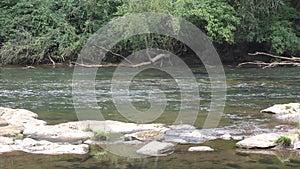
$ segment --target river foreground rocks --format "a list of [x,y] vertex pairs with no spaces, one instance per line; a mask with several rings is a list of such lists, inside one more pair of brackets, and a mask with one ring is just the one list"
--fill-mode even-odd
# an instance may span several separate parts
[[298,123],[300,118],[300,103],[290,103],[288,104],[277,104],[263,110],[261,110],[262,113],[266,113],[275,114],[276,118],[280,120],[294,122]]

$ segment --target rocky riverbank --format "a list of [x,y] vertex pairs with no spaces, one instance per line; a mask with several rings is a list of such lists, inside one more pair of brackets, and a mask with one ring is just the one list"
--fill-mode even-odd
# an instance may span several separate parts
[[[300,148],[299,136],[297,129],[283,131],[279,130],[264,132],[264,130],[256,131],[250,131],[240,126],[234,125],[220,128],[208,129],[198,129],[193,126],[184,124],[176,125],[154,124],[138,124],[107,120],[105,121],[80,121],[63,123],[55,125],[48,125],[44,120],[39,120],[37,114],[27,110],[21,109],[0,108],[0,154],[15,151],[23,151],[28,153],[43,154],[85,154],[89,152],[91,145],[95,145],[118,153],[121,153],[115,149],[121,149],[133,147],[130,152],[137,155],[154,156],[162,156],[170,154],[176,149],[176,144],[182,144],[195,145],[188,148],[188,151],[215,151],[212,147],[198,146],[205,142],[219,139],[228,140],[234,140],[238,141],[236,145],[240,149],[285,149],[294,151]],[[282,120],[295,122],[300,113],[300,104],[296,103],[282,105],[277,105],[261,111],[264,113],[272,113]],[[290,144],[284,144],[285,139],[280,143],[278,139],[283,136],[291,140]]]

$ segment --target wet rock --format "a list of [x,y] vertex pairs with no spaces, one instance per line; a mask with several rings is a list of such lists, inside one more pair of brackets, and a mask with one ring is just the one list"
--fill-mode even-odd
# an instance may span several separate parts
[[175,145],[171,143],[161,142],[156,141],[152,141],[136,151],[137,154],[145,155],[150,156],[165,156],[172,153],[175,149]]
[[124,140],[127,141],[136,140],[145,141],[162,140],[164,139],[164,134],[160,131],[152,130],[148,130],[150,131],[143,131],[130,134],[128,134],[124,135]]
[[236,143],[236,146],[240,148],[252,149],[253,148],[268,148],[275,147],[276,145],[275,141],[280,137],[280,135],[276,133],[269,133],[267,134],[261,134],[250,137]]
[[0,136],[14,137],[15,136],[21,133],[24,129],[24,128],[20,126],[8,125],[10,126],[0,127]]
[[13,138],[7,137],[0,137],[0,145],[9,145],[14,144],[14,142]]
[[260,111],[263,113],[268,113],[275,114],[277,119],[278,119],[286,121],[298,122],[300,117],[300,103],[290,103],[288,104],[278,104],[263,110]]
[[8,125],[8,123],[6,122],[7,121],[1,118],[0,119],[0,127],[3,127]]
[[190,152],[197,151],[213,151],[215,150],[210,147],[206,146],[193,146],[195,147],[191,147],[187,150]]

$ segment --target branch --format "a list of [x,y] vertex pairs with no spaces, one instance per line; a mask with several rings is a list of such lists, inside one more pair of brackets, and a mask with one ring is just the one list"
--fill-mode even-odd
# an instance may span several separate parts
[[51,61],[53,66],[57,65],[56,64],[54,60],[52,59],[50,55],[48,55],[49,60]]
[[300,57],[287,57],[279,56],[267,53],[261,52],[257,52],[255,53],[249,53],[247,54],[253,56],[258,55],[262,55],[269,56],[275,58],[286,60],[295,61],[297,62],[300,61]]

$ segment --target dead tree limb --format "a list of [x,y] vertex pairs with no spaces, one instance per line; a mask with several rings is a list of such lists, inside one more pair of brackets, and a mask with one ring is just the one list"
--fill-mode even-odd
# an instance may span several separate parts
[[246,65],[256,65],[262,67],[263,69],[265,68],[269,68],[279,66],[285,66],[285,65],[289,66],[293,66],[300,67],[300,57],[289,57],[279,56],[263,52],[256,52],[254,53],[248,53],[248,55],[253,56],[259,55],[263,55],[278,59],[282,60],[284,61],[276,61],[269,63],[264,62],[260,61],[248,62],[241,63],[237,66],[240,67]]

